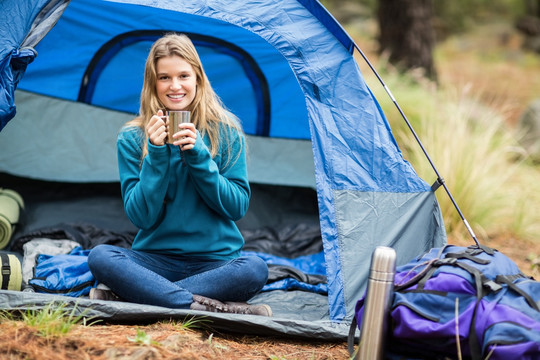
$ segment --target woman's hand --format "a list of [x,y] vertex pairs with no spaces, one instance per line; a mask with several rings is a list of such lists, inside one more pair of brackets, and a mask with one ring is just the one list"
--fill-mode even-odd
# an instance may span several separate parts
[[167,128],[164,115],[163,117],[163,111],[159,110],[157,114],[152,117],[146,127],[147,134],[151,143],[156,146],[162,146],[165,144],[167,137]]
[[180,147],[182,151],[193,149],[197,138],[197,132],[195,127],[193,123],[180,123],[179,126],[180,130],[173,135],[174,140],[173,144]]

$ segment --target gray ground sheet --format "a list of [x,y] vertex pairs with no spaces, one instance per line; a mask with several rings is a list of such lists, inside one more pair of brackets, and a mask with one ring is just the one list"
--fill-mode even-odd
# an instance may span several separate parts
[[328,317],[327,296],[301,291],[282,291],[278,290],[259,294],[250,303],[265,303],[271,306],[273,311],[273,317],[267,317],[248,315],[216,313],[187,310],[174,309],[116,301],[97,301],[82,297],[78,298],[29,292],[12,291],[2,290],[0,294],[0,308],[12,310],[43,309],[48,307],[51,302],[60,305],[64,305],[66,310],[76,309],[76,313],[83,313],[87,318],[99,319],[107,323],[118,324],[142,324],[171,319],[180,321],[191,319],[200,319],[199,324],[219,331],[249,335],[270,336],[331,341],[345,341],[349,330],[349,324],[331,322]]

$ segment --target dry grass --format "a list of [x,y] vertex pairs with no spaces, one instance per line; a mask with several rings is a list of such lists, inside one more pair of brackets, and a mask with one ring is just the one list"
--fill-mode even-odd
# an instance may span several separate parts
[[[52,360],[85,359],[107,360],[116,359],[188,359],[192,360],[215,359],[289,359],[300,359],[325,360],[348,359],[346,344],[342,343],[306,342],[292,341],[285,339],[267,338],[211,333],[201,330],[185,329],[172,323],[159,323],[145,326],[107,325],[97,325],[89,326],[75,325],[67,335],[46,338],[39,335],[37,330],[21,322],[8,321],[0,324],[0,358],[18,360]],[[141,341],[135,341],[138,333],[143,333],[150,340],[147,345]]]
[[493,24],[480,27],[472,33],[457,37],[448,38],[436,51],[436,59],[439,77],[442,84],[451,84],[458,89],[467,86],[472,88],[476,94],[480,94],[484,103],[490,105],[499,113],[504,115],[510,125],[515,125],[524,109],[540,94],[540,57],[534,53],[523,51],[522,46],[524,40],[523,36],[508,24]]
[[[365,52],[382,74],[383,79],[407,117],[463,214],[470,224],[481,242],[492,242],[496,239],[509,238],[523,250],[522,257],[539,257],[536,243],[540,241],[540,193],[534,190],[540,174],[540,168],[527,159],[525,149],[519,145],[520,134],[516,126],[520,116],[540,92],[540,56],[520,49],[524,38],[509,24],[495,24],[483,26],[463,36],[449,38],[436,49],[436,62],[439,78],[436,84],[418,78],[415,72],[402,76],[375,54],[372,39],[360,38]],[[364,75],[387,116],[404,157],[410,161],[420,176],[431,184],[436,180],[436,174],[394,105],[370,70],[363,69]],[[437,193],[449,237],[458,240],[471,241],[458,212],[442,187]]]

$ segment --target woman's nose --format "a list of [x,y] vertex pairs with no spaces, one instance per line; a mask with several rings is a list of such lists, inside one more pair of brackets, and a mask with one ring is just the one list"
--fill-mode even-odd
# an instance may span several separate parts
[[175,89],[179,89],[183,86],[182,85],[181,81],[177,79],[173,79],[171,84],[171,88]]

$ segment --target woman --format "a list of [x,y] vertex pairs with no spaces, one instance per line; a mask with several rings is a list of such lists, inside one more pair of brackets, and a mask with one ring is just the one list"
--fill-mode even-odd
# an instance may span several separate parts
[[[209,83],[195,48],[186,35],[169,34],[159,39],[153,44],[146,62],[139,116],[125,125],[117,138],[117,148],[121,188],[126,214],[139,229],[130,250],[108,245],[100,245],[92,250],[88,259],[90,268],[97,280],[112,290],[92,289],[91,299],[110,299],[112,294],[127,301],[176,308],[264,315],[272,316],[271,308],[266,305],[249,305],[245,302],[259,292],[266,282],[268,275],[267,263],[257,257],[241,257],[240,252],[244,241],[234,222],[245,215],[249,205],[250,191],[247,174],[245,140],[240,125],[235,117],[226,111]],[[191,112],[191,122],[180,124],[178,129],[169,129],[163,110],[186,110]],[[170,144],[166,142],[168,132],[173,132],[174,142]]]

